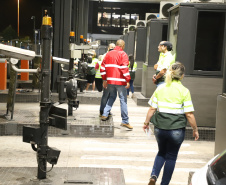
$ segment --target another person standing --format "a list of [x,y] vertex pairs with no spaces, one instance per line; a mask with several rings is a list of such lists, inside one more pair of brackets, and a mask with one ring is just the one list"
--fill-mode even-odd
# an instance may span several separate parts
[[154,124],[154,132],[158,145],[159,150],[155,159],[154,165],[151,173],[151,177],[148,185],[155,185],[156,182],[162,168],[164,165],[162,180],[160,185],[169,185],[175,166],[179,150],[182,143],[184,139],[185,134],[185,130],[188,120],[193,130],[193,137],[198,141],[199,135],[195,118],[193,112],[194,110],[189,90],[182,85],[181,81],[184,77],[185,69],[184,65],[176,61],[170,68],[167,72],[166,77],[166,83],[158,87],[155,91],[150,99],[149,103],[150,107],[145,120],[144,124],[143,129],[149,129],[149,121]]
[[[103,112],[104,109],[108,100],[110,93],[108,89],[109,88],[103,88],[103,94],[101,99],[100,112],[100,117],[102,116]],[[113,49],[114,51],[115,45],[114,43],[110,43],[108,47],[108,49],[107,53],[104,54],[102,58],[102,62],[108,52],[112,51]],[[108,116],[111,116],[111,112],[110,112]]]
[[106,54],[105,58],[103,60],[101,67],[101,73],[103,81],[103,87],[108,89],[110,91],[110,95],[105,108],[103,114],[101,118],[103,121],[107,120],[108,116],[117,96],[117,91],[119,96],[121,108],[121,113],[122,121],[121,126],[125,127],[129,129],[133,129],[133,127],[129,124],[129,120],[127,106],[127,93],[126,89],[128,89],[130,85],[129,86],[129,82],[131,78],[130,76],[128,67],[129,63],[127,54],[123,51],[123,50],[125,46],[125,42],[121,39],[116,42],[116,46],[115,49],[110,52]]
[[131,78],[130,83],[130,88],[127,89],[127,97],[129,97],[129,93],[131,89],[132,94],[131,98],[135,97],[134,96],[134,88],[133,84],[135,77],[135,73],[137,69],[137,64],[134,60],[134,59],[133,55],[129,55],[129,70]]
[[108,52],[114,50],[115,46],[115,44],[114,43],[110,43],[108,46],[108,50],[103,56],[102,60],[103,60]]
[[154,66],[155,71],[156,69],[156,73],[155,76],[154,74],[152,79],[154,84],[156,84],[157,87],[162,84],[165,83],[165,75],[170,66],[171,65],[175,62],[175,58],[174,57],[171,53],[172,47],[173,47],[171,43],[167,41],[161,41],[158,47],[158,51],[160,52],[159,61]]
[[98,60],[98,61],[95,66],[96,73],[95,76],[95,84],[98,91],[101,92],[103,89],[103,82],[100,72],[101,65],[102,61],[103,55],[99,55]]
[[92,91],[96,90],[95,89],[95,75],[96,71],[95,70],[95,66],[98,61],[98,59],[94,57],[96,57],[96,53],[93,49],[92,51],[89,51],[88,54],[88,63],[87,78],[87,86],[85,90],[86,91],[88,91],[90,85],[92,84]]

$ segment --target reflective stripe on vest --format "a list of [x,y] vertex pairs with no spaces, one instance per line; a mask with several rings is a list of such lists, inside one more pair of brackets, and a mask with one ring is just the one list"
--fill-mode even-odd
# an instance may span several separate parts
[[173,81],[170,85],[164,84],[158,87],[148,102],[150,106],[157,109],[159,112],[175,114],[183,114],[187,112],[193,112],[194,110],[189,90],[182,85],[180,81]]
[[134,72],[137,70],[137,62],[134,62],[133,68],[132,71],[130,67],[130,63],[129,61],[129,66],[128,66],[130,73],[131,71]]
[[102,61],[98,61],[99,67],[98,71],[97,69],[96,72],[95,78],[102,78],[101,75],[100,70]]

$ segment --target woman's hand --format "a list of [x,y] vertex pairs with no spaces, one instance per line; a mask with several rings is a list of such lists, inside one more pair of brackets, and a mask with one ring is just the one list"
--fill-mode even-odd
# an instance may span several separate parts
[[147,125],[143,125],[143,130],[146,134],[146,131],[144,130],[149,129],[149,126]]
[[198,130],[193,130],[193,137],[195,137],[195,141],[197,141],[199,139],[199,135]]
[[199,139],[199,135],[197,126],[195,118],[193,112],[189,112],[185,113],[187,119],[189,123],[193,130],[193,137],[195,137],[195,141],[197,141]]

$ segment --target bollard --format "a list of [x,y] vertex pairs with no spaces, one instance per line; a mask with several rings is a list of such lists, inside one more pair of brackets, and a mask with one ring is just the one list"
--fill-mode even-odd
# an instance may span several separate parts
[[3,59],[1,59],[0,62],[0,90],[6,90],[7,86],[7,60]]

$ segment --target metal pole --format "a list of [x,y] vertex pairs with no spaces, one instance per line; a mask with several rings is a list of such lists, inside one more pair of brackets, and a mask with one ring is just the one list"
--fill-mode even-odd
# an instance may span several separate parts
[[41,46],[40,33],[40,29],[36,30],[38,31],[37,35],[38,33],[38,48],[37,51],[38,49],[37,54],[40,55],[41,55]]
[[32,16],[32,18],[34,22],[34,26],[33,30],[34,36],[34,46],[35,46],[34,48],[35,54],[37,49],[36,48],[36,36],[35,23],[35,16]]
[[19,36],[19,0],[18,1],[18,38]]
[[35,30],[35,16],[33,16],[34,22],[34,39],[36,45],[36,41]]
[[51,72],[50,68],[51,58],[52,33],[51,17],[49,17],[46,15],[43,19],[43,23],[41,28],[42,46],[43,55],[42,56],[42,69],[41,75],[42,73],[41,84],[41,92],[40,113],[40,119],[41,139],[41,143],[38,147],[37,153],[38,163],[38,179],[45,179],[46,177],[47,165],[47,159],[48,137],[48,132],[49,114],[49,110],[51,105],[50,96],[50,90]]
[[[70,57],[69,68],[69,76],[68,80],[73,79],[74,75],[74,69],[73,71],[74,63],[74,58],[70,58],[73,56]],[[72,116],[73,114],[73,100],[69,98],[68,99],[68,116]],[[69,43],[71,44],[75,43],[75,34],[72,30],[72,32],[70,32]]]

